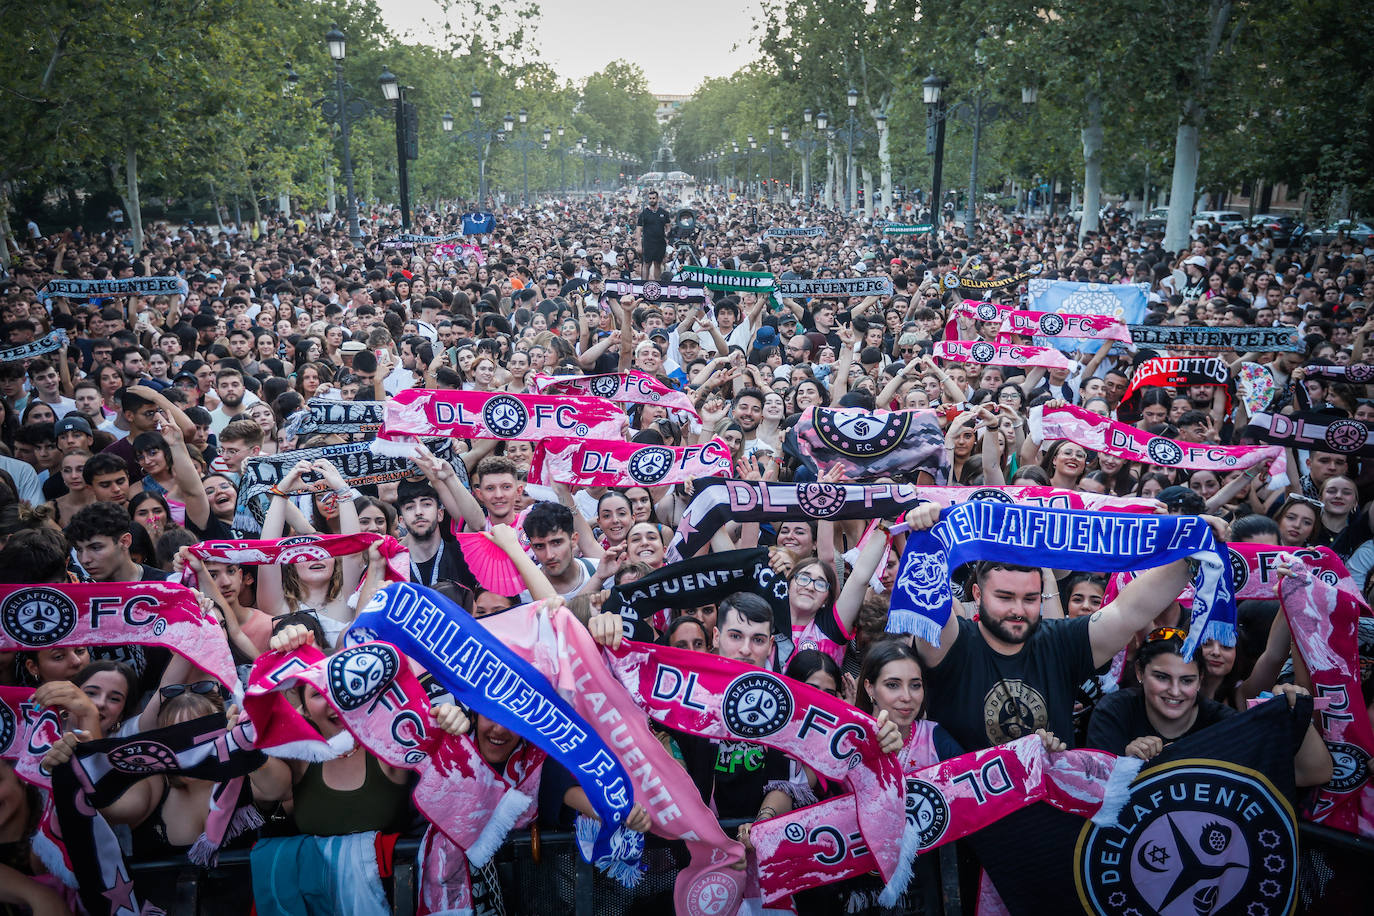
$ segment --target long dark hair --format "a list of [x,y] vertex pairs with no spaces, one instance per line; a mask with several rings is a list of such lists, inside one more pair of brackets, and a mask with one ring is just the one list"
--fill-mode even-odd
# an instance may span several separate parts
[[817,672],[822,672],[831,677],[835,684],[837,691],[843,692],[844,686],[842,671],[831,656],[816,649],[804,649],[794,654],[786,667],[785,676],[804,683]]
[[[891,662],[908,659],[915,663],[924,677],[924,669],[916,652],[906,643],[898,639],[883,639],[873,645],[869,650],[865,658],[858,677],[858,689],[854,704],[860,709],[870,715],[874,715],[874,704],[866,688],[867,685],[876,683],[884,667]],[[917,713],[917,719],[924,718],[926,705],[924,701]]]

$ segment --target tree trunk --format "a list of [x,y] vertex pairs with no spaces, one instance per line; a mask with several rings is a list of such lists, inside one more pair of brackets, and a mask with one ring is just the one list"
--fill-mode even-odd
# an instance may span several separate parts
[[878,152],[881,180],[881,205],[884,212],[890,212],[893,205],[893,187],[890,142],[890,135],[886,119],[876,120],[878,141]]
[[875,201],[874,184],[872,172],[867,168],[863,168],[861,173],[864,193],[864,209],[866,217],[871,217],[875,215]]
[[139,193],[137,151],[132,139],[128,139],[125,148],[125,186],[121,194],[132,233],[132,246],[131,257],[136,258],[144,246],[143,224],[141,214],[141,203]]
[[1209,88],[1211,65],[1220,47],[1232,9],[1232,0],[1210,0],[1208,14],[1210,23],[1206,44],[1200,48],[1195,61],[1192,92],[1184,102],[1176,135],[1174,167],[1164,247],[1166,251],[1180,252],[1188,245],[1199,162],[1199,128],[1206,114],[1204,102]]
[[1085,168],[1083,214],[1079,230],[1080,246],[1086,234],[1098,230],[1101,192],[1101,157],[1103,141],[1101,98],[1095,90],[1088,93],[1088,123],[1081,131]]
[[8,181],[0,181],[0,266],[8,271],[12,265],[11,252],[12,236],[9,218],[10,208],[10,199],[9,195],[10,185]]

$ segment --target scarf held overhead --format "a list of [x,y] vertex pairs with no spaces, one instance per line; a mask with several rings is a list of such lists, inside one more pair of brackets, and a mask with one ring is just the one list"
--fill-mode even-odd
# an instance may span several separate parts
[[451,390],[405,389],[386,403],[383,426],[373,450],[394,451],[399,443],[379,449],[380,440],[404,437],[453,437],[462,439],[537,440],[552,436],[588,438],[618,438],[627,421],[624,410],[613,401],[598,397],[574,397]]
[[594,845],[592,862],[612,856],[612,838],[634,804],[633,786],[622,764],[593,728],[560,697],[542,674],[503,644],[459,606],[434,590],[407,583],[392,583],[381,589],[355,620],[345,638],[350,642],[373,640],[388,641],[418,663],[460,703],[539,746],[579,781],[602,823]]
[[731,472],[731,450],[724,440],[716,438],[700,445],[674,446],[643,444],[617,440],[562,438],[547,438],[538,443],[530,468],[529,479],[552,486],[555,482],[587,487],[669,486],[698,478],[722,476]]
[[373,433],[381,428],[383,417],[383,403],[374,401],[345,401],[316,397],[308,402],[308,411],[297,430],[297,435]]
[[1006,277],[992,278],[977,278],[970,276],[961,276],[954,272],[947,274],[942,282],[947,291],[961,288],[975,290],[990,291],[1008,288],[1037,276],[1043,271],[1043,264],[1036,263],[1031,265],[1024,270]]
[[933,354],[935,358],[962,363],[978,363],[986,365],[1013,366],[1069,370],[1074,365],[1062,354],[1054,348],[1005,343],[996,343],[980,340],[944,340],[937,344]]
[[691,864],[677,874],[674,912],[694,916],[732,915],[738,902],[743,874],[730,866],[744,857],[742,847],[724,835],[716,818],[703,802],[686,772],[649,730],[645,715],[609,668],[587,630],[566,607],[547,608],[538,602],[483,619],[484,624],[510,648],[546,673],[557,689],[617,752],[636,783],[636,798],[652,818],[653,832],[669,839],[684,840],[691,855]]
[[623,297],[629,296],[646,303],[666,302],[696,304],[706,302],[706,288],[701,284],[678,279],[658,281],[634,279],[635,280],[607,280],[603,298],[608,294],[617,294]]
[[185,297],[190,290],[185,278],[174,276],[152,276],[97,280],[89,279],[72,279],[52,278],[36,295],[41,303],[56,297],[89,299],[93,298],[124,295],[141,295],[145,296],[174,295]]
[[1000,333],[1049,337],[1108,340],[1130,342],[1131,336],[1127,326],[1115,318],[1105,315],[1093,315],[1061,314],[1050,312],[1012,310],[1004,314]]
[[57,329],[32,342],[0,349],[0,362],[10,362],[23,361],[57,351],[66,347],[68,339],[65,329]]
[[1283,447],[1277,446],[1224,446],[1215,444],[1186,442],[1150,434],[1127,424],[1112,421],[1073,405],[1056,408],[1036,407],[1030,411],[1029,421],[1032,437],[1038,442],[1067,439],[1091,451],[1104,452],[1126,460],[1165,467],[1174,467],[1191,470],[1213,470],[1222,473],[1250,468],[1270,460],[1271,483],[1282,486],[1287,484],[1287,470]]
[[1261,328],[1248,328],[1184,327],[1157,325],[1130,325],[1130,338],[1137,346],[1163,348],[1173,350],[1205,350],[1247,352],[1300,352],[1303,348],[1297,327]]
[[264,540],[206,541],[190,546],[189,553],[202,560],[241,565],[289,565],[352,555],[367,551],[375,543],[386,561],[386,581],[408,581],[410,564],[409,552],[393,536],[362,532],[355,534],[311,534]]
[[861,839],[871,852],[883,880],[900,892],[910,876],[909,863],[917,838],[905,823],[902,773],[895,754],[881,753],[874,718],[824,691],[744,662],[705,653],[628,640],[624,641],[612,666],[628,691],[656,722],[668,728],[711,739],[748,742],[773,748],[805,763],[820,776],[845,784]]
[[765,233],[766,238],[802,238],[823,237],[827,235],[826,228],[819,226],[809,227],[771,227]]
[[949,458],[944,445],[944,435],[932,410],[870,411],[859,408],[827,408],[812,406],[804,411],[793,429],[803,462],[819,475],[838,463],[848,478],[857,479],[891,476],[914,480],[920,472],[928,473],[936,484],[947,483],[950,471]]
[[1374,383],[1374,364],[1360,363],[1342,366],[1338,365],[1308,365],[1304,367],[1305,374],[1309,377],[1331,378],[1345,381],[1349,383],[1362,385]]
[[1251,417],[1251,426],[1265,442],[1296,449],[1332,453],[1363,458],[1374,457],[1374,424],[1350,418],[1339,417],[1317,411],[1300,411],[1292,414],[1258,413]]
[[1026,566],[1090,572],[1137,571],[1191,558],[1200,564],[1193,583],[1195,596],[1184,656],[1190,658],[1200,642],[1215,638],[1227,645],[1234,645],[1236,614],[1231,564],[1201,517],[1081,512],[980,501],[963,503],[941,511],[941,520],[929,530],[909,532],[892,598],[888,631],[910,633],[933,645],[939,645],[941,631],[949,619],[952,599],[950,572],[959,566],[978,560],[1003,560]]
[[893,291],[891,277],[885,276],[848,278],[776,280],[776,291],[780,296],[790,298],[839,298],[881,296],[891,296]]
[[1227,413],[1230,408],[1230,371],[1225,361],[1218,357],[1154,357],[1141,362],[1134,369],[1127,389],[1122,398],[1120,410],[1126,415],[1138,412],[1138,400],[1143,392],[1155,388],[1170,388],[1183,389],[1194,386],[1227,387]]
[[666,409],[684,411],[696,419],[698,415],[692,400],[684,393],[668,387],[653,376],[637,370],[631,370],[625,373],[612,373],[596,375],[537,375],[534,379],[534,387],[539,394],[571,395],[601,398],[618,403],[632,403],[662,406]]
[[677,276],[683,280],[704,285],[707,289],[732,292],[772,293],[775,289],[775,278],[772,273],[766,272],[740,271],[700,266],[686,266],[677,272]]
[[1154,512],[1155,500],[1088,493],[1034,485],[974,487],[918,487],[908,484],[769,483],[734,480],[699,480],[694,486],[694,497],[684,513],[667,553],[670,561],[694,555],[709,544],[711,536],[727,521],[772,523],[825,520],[896,519],[925,499],[944,507],[968,500],[980,499],[1073,509],[1134,512]]

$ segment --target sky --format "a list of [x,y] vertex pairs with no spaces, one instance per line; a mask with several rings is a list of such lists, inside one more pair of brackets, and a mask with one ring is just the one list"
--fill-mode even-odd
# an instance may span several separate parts
[[[661,94],[690,94],[708,77],[727,76],[751,60],[751,24],[759,8],[759,0],[692,0],[664,3],[651,0],[538,0],[542,13],[535,37],[542,58],[562,77],[580,81],[619,57],[639,65],[646,75],[650,91]],[[425,22],[438,20],[439,5],[433,0],[377,0],[391,29],[403,37],[427,43],[433,33]]]

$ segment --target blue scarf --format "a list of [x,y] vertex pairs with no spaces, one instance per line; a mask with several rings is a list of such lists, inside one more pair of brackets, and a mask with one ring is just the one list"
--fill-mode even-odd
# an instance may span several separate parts
[[613,853],[612,838],[634,804],[633,786],[626,770],[592,725],[583,719],[553,688],[546,677],[503,644],[459,606],[432,589],[409,583],[391,583],[377,593],[343,636],[348,645],[375,639],[388,642],[422,666],[463,705],[538,745],[578,780],[596,810],[601,825],[592,851],[594,863],[621,857]]
[[893,591],[888,626],[890,632],[912,633],[932,645],[939,645],[939,637],[951,611],[950,571],[964,564],[982,560],[1006,561],[1025,566],[1092,572],[1135,572],[1191,557],[1200,564],[1193,582],[1195,597],[1183,657],[1191,658],[1197,646],[1213,637],[1226,645],[1234,645],[1236,613],[1231,568],[1223,547],[1218,544],[1205,520],[1195,516],[1162,516],[1066,510],[987,501],[969,501],[942,510],[940,520],[933,528],[909,534]]

